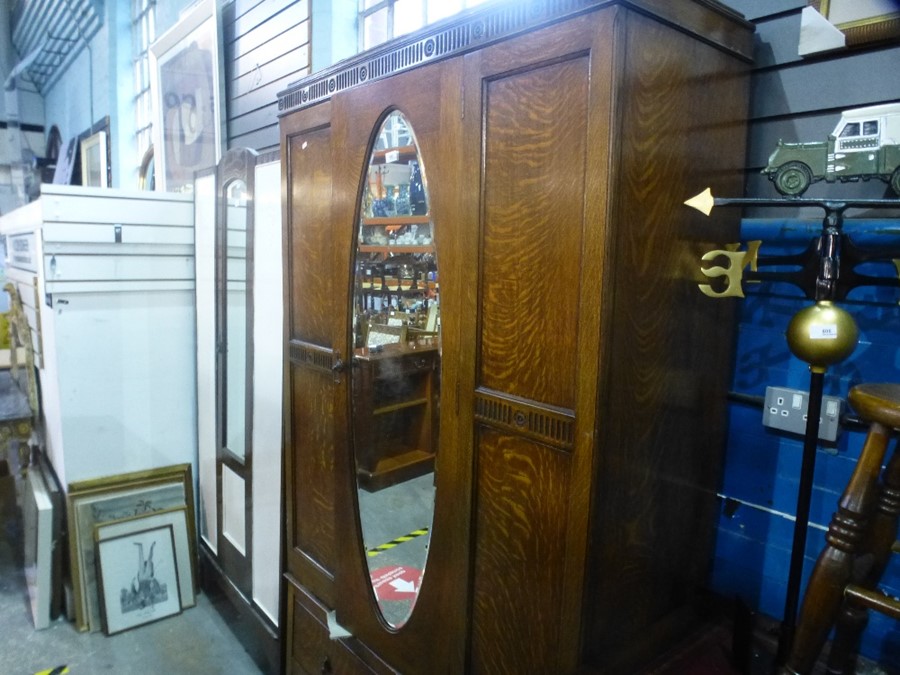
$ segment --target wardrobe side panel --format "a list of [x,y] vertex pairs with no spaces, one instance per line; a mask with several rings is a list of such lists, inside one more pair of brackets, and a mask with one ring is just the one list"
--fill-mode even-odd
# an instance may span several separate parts
[[706,583],[715,526],[716,492],[721,475],[733,325],[731,301],[708,298],[699,291],[701,255],[737,240],[738,211],[717,208],[710,219],[683,205],[683,201],[710,186],[714,195],[740,196],[742,188],[747,96],[745,63],[686,34],[632,12],[627,20],[626,50],[618,92],[620,152],[614,180],[615,264],[613,268],[615,296],[611,299],[598,414],[598,460],[591,559],[593,587],[586,597],[588,624],[584,644],[592,663],[612,672],[629,672],[636,663],[690,625],[691,609]]

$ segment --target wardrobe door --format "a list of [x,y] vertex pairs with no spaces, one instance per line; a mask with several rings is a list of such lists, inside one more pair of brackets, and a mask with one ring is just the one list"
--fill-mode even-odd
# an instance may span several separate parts
[[332,153],[331,103],[325,102],[296,113],[282,121],[282,155],[286,158],[283,189],[286,223],[284,248],[287,273],[285,277],[287,362],[285,396],[285,439],[284,443],[286,572],[292,582],[302,584],[326,604],[333,606],[334,598],[335,543],[334,514],[335,401],[337,352],[334,336],[335,315],[342,309],[334,300],[341,284],[333,267],[334,228],[331,221]]
[[480,235],[467,243],[471,268],[465,284],[478,286],[477,304],[466,315],[465,333],[472,335],[463,358],[476,364],[476,380],[463,398],[460,408],[474,411],[474,520],[470,671],[474,673],[570,673],[578,666],[591,485],[593,472],[601,319],[612,252],[608,248],[608,173],[616,59],[614,21],[617,9],[597,12],[466,55],[466,147],[482,149]]
[[[471,308],[463,306],[464,291],[458,280],[460,267],[459,242],[471,236],[475,214],[464,212],[461,173],[464,151],[459,145],[462,110],[459,60],[449,60],[334,95],[333,99],[334,183],[331,214],[334,230],[334,294],[328,307],[342,318],[334,340],[346,365],[336,401],[337,522],[339,527],[336,612],[338,621],[389,665],[403,673],[462,673],[465,642],[469,499],[467,449],[458,434],[457,390],[460,316]],[[398,430],[386,422],[393,417],[408,426],[418,416],[421,431],[405,435],[405,442],[420,446],[405,455],[433,455],[433,470],[418,468],[412,472],[428,496],[419,516],[415,543],[373,541],[372,524],[405,517],[408,513],[370,512],[374,501],[414,483],[402,470],[389,477],[380,470],[392,462],[370,456],[397,450],[385,435]],[[375,576],[394,573],[380,562],[378,544],[410,548],[424,544],[428,554],[413,567],[394,566],[395,573],[412,572],[412,578],[394,578],[396,594],[411,592],[404,613],[393,615],[383,592],[391,588]],[[411,180],[412,209],[403,204],[401,185],[396,187],[398,197],[384,216],[385,181],[404,183],[389,175],[410,171],[406,159],[415,157],[428,201],[416,210]],[[359,276],[381,264],[387,270],[398,264],[420,269],[414,280]],[[410,134],[405,142],[390,142],[385,152],[383,139],[399,124]],[[385,344],[370,339],[376,327],[388,336]],[[383,243],[373,227],[382,223],[389,241]],[[403,337],[390,340],[391,327]],[[419,305],[424,287],[426,306]],[[371,405],[372,392],[381,399]],[[418,312],[421,323],[409,318]]]

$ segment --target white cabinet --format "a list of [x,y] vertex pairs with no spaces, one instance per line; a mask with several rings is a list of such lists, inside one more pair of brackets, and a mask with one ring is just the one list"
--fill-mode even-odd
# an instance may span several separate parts
[[39,377],[45,450],[64,486],[76,481],[187,462],[196,464],[196,398],[193,198],[183,195],[66,186],[44,185],[41,198],[0,218],[0,235],[6,236],[6,277],[18,286],[32,329]]

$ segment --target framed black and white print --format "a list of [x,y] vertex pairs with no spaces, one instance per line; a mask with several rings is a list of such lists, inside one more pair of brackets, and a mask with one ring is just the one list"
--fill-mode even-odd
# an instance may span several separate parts
[[182,610],[196,605],[194,586],[195,573],[192,547],[188,532],[188,522],[187,509],[183,507],[177,507],[102,523],[94,525],[94,541],[98,542],[139,531],[172,525],[175,549],[175,560],[178,571],[180,597]]
[[96,543],[100,594],[105,634],[111,635],[181,613],[181,606],[173,529],[172,524],[120,535]]

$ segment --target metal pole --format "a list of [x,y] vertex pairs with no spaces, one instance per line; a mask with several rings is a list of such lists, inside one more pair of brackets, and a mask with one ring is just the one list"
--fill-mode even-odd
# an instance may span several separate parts
[[810,391],[797,501],[796,518],[794,526],[793,541],[784,612],[778,647],[777,660],[778,664],[785,664],[789,656],[795,631],[806,544],[818,438],[825,369],[811,366]]

